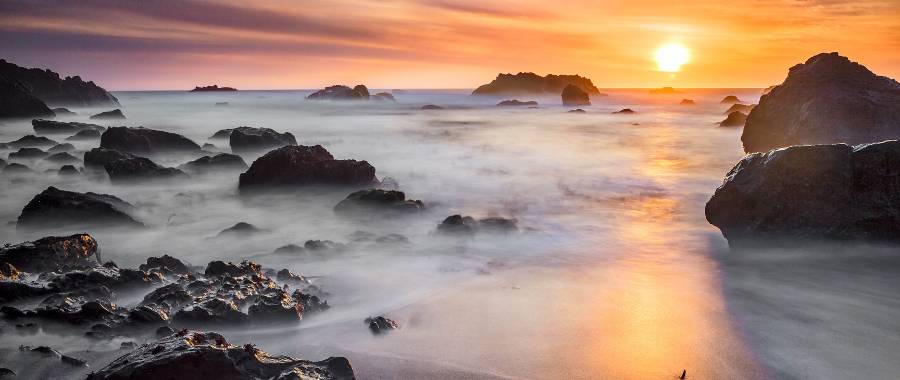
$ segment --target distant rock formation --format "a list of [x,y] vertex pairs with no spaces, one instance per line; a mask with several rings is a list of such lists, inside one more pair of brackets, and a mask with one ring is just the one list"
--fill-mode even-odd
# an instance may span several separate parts
[[696,105],[695,101],[691,99],[682,99],[680,103],[678,104],[683,105]]
[[6,80],[0,75],[0,118],[22,118],[45,117],[54,117],[55,113],[42,101],[30,93],[27,88],[18,83]]
[[538,102],[534,101],[520,101],[516,99],[510,100],[505,100],[498,103],[497,106],[504,107],[514,107],[527,106],[534,107],[538,106]]
[[306,99],[313,100],[368,100],[370,96],[367,88],[363,85],[358,85],[351,89],[350,87],[342,85],[334,85],[315,92],[306,97]]
[[118,120],[127,119],[123,113],[119,108],[114,110],[102,112],[91,116],[90,115],[90,119],[95,120]]
[[663,88],[655,89],[651,89],[649,92],[652,94],[660,95],[677,94],[682,92],[677,90],[676,90],[672,87],[661,87]]
[[741,127],[745,125],[747,118],[747,114],[743,113],[739,111],[735,111],[730,113],[729,113],[725,120],[719,123],[719,127]]
[[0,78],[4,78],[8,81],[19,84],[28,90],[29,94],[47,104],[65,106],[119,106],[118,100],[106,90],[89,81],[85,82],[79,76],[60,78],[59,74],[49,70],[21,67],[0,58]]
[[732,95],[729,95],[725,97],[719,102],[722,104],[731,104],[743,102],[736,96]]
[[426,110],[442,110],[445,108],[443,107],[431,104],[428,104],[423,106],[422,105],[421,109]]
[[387,92],[380,92],[372,96],[372,99],[380,101],[383,101],[396,102],[396,100],[392,94]]
[[154,153],[171,151],[174,152],[197,152],[201,150],[201,147],[189,139],[179,134],[140,127],[135,128],[127,127],[111,127],[104,132],[101,137],[100,147],[110,149],[133,153]]
[[311,146],[300,146],[295,145],[278,148],[269,152],[253,162],[248,170],[239,176],[239,188],[243,191],[250,189],[273,188],[289,186],[320,185],[343,186],[356,186],[376,183],[375,170],[367,161],[347,160],[337,160],[324,148],[319,145]]
[[892,79],[874,74],[864,66],[836,53],[822,53],[809,58],[806,62],[792,67],[783,83],[773,88],[761,98],[759,104],[750,112],[741,138],[746,152],[757,152],[793,145],[840,143],[859,144],[900,138],[900,83]]
[[613,114],[632,114],[636,113],[635,111],[629,108],[625,108],[618,111],[613,112]]
[[584,106],[591,105],[589,94],[578,87],[574,85],[569,84],[562,90],[561,94],[562,102],[564,106]]
[[195,87],[192,91],[191,89],[190,92],[208,92],[227,91],[225,92],[232,91],[237,91],[237,89],[230,87],[219,87],[216,85],[211,85],[209,86],[199,86]]
[[724,112],[725,116],[733,112],[738,111],[747,114],[749,114],[752,109],[757,105],[749,105],[737,103],[735,103]]
[[900,142],[893,140],[879,143],[851,146],[843,144],[794,146],[746,156],[727,174],[725,180],[706,205],[706,217],[709,222],[719,228],[732,245],[798,243],[805,239],[863,239],[867,241],[887,240],[897,242],[900,238],[900,163]]
[[521,72],[517,74],[499,74],[493,81],[488,84],[483,85],[474,90],[471,95],[524,95],[550,93],[551,94],[560,94],[567,85],[574,85],[586,93],[596,96],[603,96],[595,86],[590,79],[576,75],[558,75],[550,74],[544,77],[530,72]]

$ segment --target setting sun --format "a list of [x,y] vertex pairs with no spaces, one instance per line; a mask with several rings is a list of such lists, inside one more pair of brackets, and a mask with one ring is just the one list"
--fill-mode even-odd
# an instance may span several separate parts
[[681,66],[687,63],[690,58],[690,54],[687,48],[680,44],[671,43],[663,46],[656,51],[655,58],[660,71],[669,72],[676,72],[680,71]]

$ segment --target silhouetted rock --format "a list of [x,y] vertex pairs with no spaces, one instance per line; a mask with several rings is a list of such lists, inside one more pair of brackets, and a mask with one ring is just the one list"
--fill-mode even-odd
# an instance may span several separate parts
[[57,142],[48,138],[41,136],[27,135],[19,139],[7,143],[8,146],[13,148],[32,147],[51,147],[58,144]]
[[369,100],[369,93],[367,88],[362,85],[358,85],[353,88],[341,85],[334,85],[315,92],[306,97],[307,99],[314,100]]
[[47,150],[47,153],[53,153],[70,152],[75,150],[75,146],[69,143],[61,143],[52,147]]
[[53,117],[55,115],[45,103],[31,94],[27,88],[15,81],[5,80],[1,72],[0,74],[0,119],[7,118]]
[[399,324],[396,322],[383,316],[378,316],[376,317],[370,317],[366,318],[364,322],[368,325],[369,328],[372,333],[377,335],[386,333],[390,331],[395,330],[399,328]]
[[900,241],[900,162],[900,142],[893,140],[874,144],[850,146],[844,144],[796,146],[746,156],[727,174],[725,180],[706,205],[706,216],[708,221],[719,228],[732,245],[798,243],[810,239],[861,239],[867,241],[887,240]]
[[180,179],[189,177],[185,173],[180,170],[175,168],[163,167],[159,165],[147,158],[130,155],[128,155],[123,158],[109,161],[104,164],[104,168],[112,182],[130,182],[150,180],[157,180]]
[[94,238],[87,234],[76,234],[71,236],[57,237],[46,237],[33,241],[19,244],[0,247],[0,262],[9,263],[19,270],[27,272],[43,272],[56,270],[65,267],[74,267],[79,268],[97,266],[96,261],[89,259],[97,252],[98,244]]
[[90,115],[90,119],[95,120],[123,120],[127,118],[125,116],[119,108],[114,110],[102,112],[91,116]]
[[583,106],[591,104],[590,99],[588,93],[582,90],[578,87],[570,84],[563,89],[561,94],[562,102],[564,106]]
[[8,160],[31,160],[43,158],[48,156],[49,154],[41,149],[35,148],[20,148],[18,151],[10,153],[8,156]]
[[347,215],[364,215],[377,214],[382,216],[385,214],[405,214],[414,213],[425,209],[424,203],[418,200],[407,200],[405,194],[400,191],[376,189],[370,189],[368,190],[362,190],[352,193],[334,207],[334,212]]
[[695,101],[690,99],[682,99],[680,103],[678,104],[683,105],[696,105]]
[[759,105],[750,112],[741,138],[746,152],[756,152],[793,145],[823,144],[838,143],[859,144],[900,138],[900,83],[892,79],[874,74],[864,66],[835,53],[822,53],[810,58],[804,63],[791,68],[785,81],[761,97]]
[[594,85],[590,79],[576,75],[556,75],[550,74],[544,77],[538,75],[530,72],[521,72],[517,74],[500,74],[490,83],[479,87],[473,91],[472,95],[509,95],[550,93],[555,94],[560,94],[567,85],[574,85],[586,93],[598,96],[603,96]]
[[516,219],[509,219],[497,217],[490,217],[477,220],[469,216],[453,215],[446,218],[437,228],[437,233],[448,235],[469,235],[480,232],[491,233],[506,233],[518,231]]
[[65,139],[68,141],[75,141],[94,140],[100,138],[102,132],[97,130],[82,130],[71,136]]
[[77,122],[65,122],[41,119],[32,119],[32,125],[35,132],[40,135],[53,134],[71,134],[80,132],[86,130],[94,130],[100,132],[104,131],[106,129],[101,126],[93,124]]
[[522,106],[537,106],[539,102],[533,101],[520,101],[516,99],[511,99],[513,100],[505,100],[498,103],[497,106],[506,107],[511,106],[515,107]]
[[229,143],[233,152],[238,153],[248,153],[272,149],[284,146],[293,145],[298,145],[295,137],[290,133],[280,133],[268,128],[260,128],[240,127],[232,130],[229,136]]
[[347,160],[335,160],[331,154],[320,145],[314,146],[287,146],[273,150],[254,161],[248,170],[240,175],[239,188],[243,190],[254,188],[313,185],[325,185],[356,186],[376,183],[375,169],[365,161]]
[[218,234],[219,237],[226,236],[248,236],[257,233],[262,232],[262,230],[251,224],[244,222],[239,222],[233,226],[223,230]]
[[194,174],[201,174],[216,171],[239,170],[244,171],[249,167],[241,157],[233,154],[221,153],[212,156],[205,156],[179,166],[179,169]]
[[374,100],[381,101],[385,101],[396,102],[396,100],[392,94],[387,92],[380,92],[372,96],[373,101]]
[[80,163],[81,160],[67,152],[60,152],[62,153],[57,153],[49,156],[44,159],[46,161],[55,163],[60,164],[71,164]]
[[444,109],[443,107],[431,104],[429,104],[421,107],[421,109],[426,110],[440,110]]
[[719,102],[722,104],[731,104],[743,102],[736,96],[732,95],[730,95],[725,97]]
[[100,148],[119,150],[123,152],[136,153],[184,152],[197,152],[201,150],[199,145],[184,136],[174,133],[139,127],[135,128],[125,127],[110,127],[101,136]]
[[71,165],[64,165],[58,170],[58,175],[66,176],[75,175],[81,174],[75,166]]
[[745,114],[749,114],[749,112],[757,105],[748,105],[737,103],[734,104],[728,108],[724,114],[727,115],[731,113],[736,111],[741,112]]
[[735,111],[728,114],[726,119],[719,123],[719,127],[743,127],[747,119],[747,115],[739,111]]
[[60,117],[77,116],[77,113],[73,112],[68,109],[63,107],[58,107],[60,108],[53,108],[52,110],[56,115],[56,116]]
[[139,347],[135,350],[115,360],[104,368],[89,375],[86,380],[118,380],[123,379],[140,380],[190,379],[269,380],[306,379],[351,380],[355,379],[352,367],[346,358],[334,357],[318,362],[312,362],[284,356],[273,356],[248,343],[242,347],[228,344],[222,335],[212,332],[184,331],[163,337],[159,340]]
[[179,275],[191,273],[190,268],[180,260],[168,255],[164,255],[160,257],[149,257],[145,264],[141,264],[139,267],[140,270],[145,271],[158,270],[165,274],[175,273]]
[[17,222],[18,228],[37,228],[41,229],[77,226],[86,228],[94,226],[103,227],[142,227],[143,225],[128,214],[134,209],[130,204],[112,195],[90,193],[82,193],[60,190],[54,187],[49,187],[37,195],[23,208]]
[[111,94],[91,81],[85,82],[78,76],[62,78],[53,71],[34,68],[24,68],[0,59],[0,78],[5,78],[9,81],[19,83],[31,93],[29,94],[47,104],[69,106],[119,106],[118,100]]
[[224,91],[228,92],[237,91],[237,89],[230,87],[219,87],[216,85],[212,85],[208,86],[201,86],[203,87],[198,86],[196,87],[192,90],[189,91],[191,92],[213,92]]
[[632,114],[636,113],[636,112],[629,108],[625,108],[618,111],[613,112],[613,114]]
[[115,161],[128,158],[137,157],[129,153],[120,152],[119,150],[100,148],[94,148],[89,151],[85,152],[83,160],[86,167],[96,169],[104,169],[106,164]]

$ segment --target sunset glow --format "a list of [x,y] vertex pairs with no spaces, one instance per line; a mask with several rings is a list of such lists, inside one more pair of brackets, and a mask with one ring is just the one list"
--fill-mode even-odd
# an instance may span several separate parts
[[680,72],[681,66],[689,62],[690,58],[690,54],[687,48],[679,44],[672,43],[665,45],[657,50],[655,54],[655,59],[660,71],[669,72]]

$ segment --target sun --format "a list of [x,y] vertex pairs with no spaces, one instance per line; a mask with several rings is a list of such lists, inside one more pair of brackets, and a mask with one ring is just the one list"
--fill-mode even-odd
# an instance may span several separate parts
[[680,71],[681,66],[689,62],[690,58],[690,51],[684,46],[677,43],[669,43],[656,50],[655,57],[659,70],[665,72],[676,72]]

